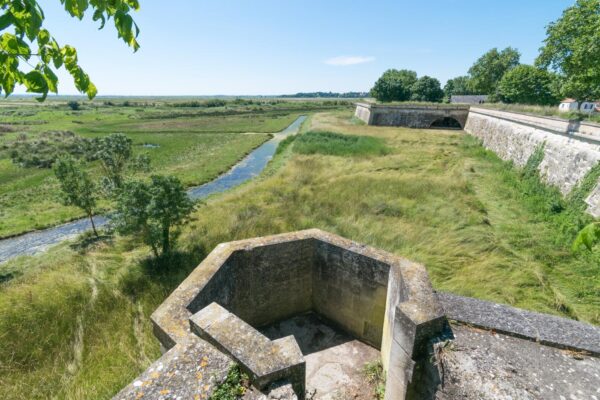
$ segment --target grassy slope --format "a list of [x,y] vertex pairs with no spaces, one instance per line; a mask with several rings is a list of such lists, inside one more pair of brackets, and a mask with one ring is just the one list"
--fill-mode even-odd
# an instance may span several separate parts
[[367,127],[348,124],[350,114],[329,114],[312,117],[310,122],[315,129],[381,137],[391,149],[390,155],[346,157],[293,154],[293,145],[285,149],[259,180],[212,199],[195,214],[196,219],[185,230],[180,242],[181,254],[169,264],[169,271],[160,272],[146,261],[149,251],[124,238],[85,247],[63,244],[42,256],[16,259],[0,268],[24,274],[0,288],[0,382],[5,398],[109,398],[160,354],[147,317],[218,242],[301,229],[317,227],[384,249],[425,264],[437,288],[600,324],[600,280],[598,257],[587,253],[572,255],[568,248],[569,233],[563,233],[561,215],[549,216],[537,196],[552,197],[555,192],[536,185],[462,133]]

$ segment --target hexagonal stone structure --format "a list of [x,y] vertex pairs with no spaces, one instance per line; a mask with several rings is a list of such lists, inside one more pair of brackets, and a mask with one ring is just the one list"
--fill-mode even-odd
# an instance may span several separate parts
[[151,316],[155,334],[168,352],[181,352],[192,343],[205,343],[207,353],[215,350],[231,358],[244,368],[258,388],[266,388],[275,381],[285,380],[293,384],[298,397],[304,398],[304,361],[292,336],[272,341],[262,335],[258,328],[307,312],[314,312],[356,338],[381,350],[382,361],[387,373],[386,399],[404,399],[411,385],[416,362],[427,355],[425,345],[431,338],[439,335],[445,323],[445,317],[423,266],[388,253],[320,230],[313,229],[303,231],[220,244],[206,258]]

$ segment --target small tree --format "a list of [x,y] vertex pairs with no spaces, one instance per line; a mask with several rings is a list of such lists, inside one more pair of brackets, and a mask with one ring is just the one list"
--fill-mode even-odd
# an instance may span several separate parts
[[180,181],[176,178],[171,176],[151,176],[150,184],[138,181],[133,181],[125,184],[118,197],[115,224],[117,231],[122,234],[130,234],[139,236],[145,243],[151,247],[153,252],[156,257],[170,253],[179,231],[174,229],[185,221],[193,209],[193,205]]
[[96,144],[95,158],[99,160],[104,174],[105,186],[109,188],[109,193],[122,188],[123,182],[123,173],[132,156],[132,140],[123,134],[117,133],[99,139]]
[[600,2],[596,0],[577,0],[576,4],[566,9],[561,17],[547,27],[547,36],[536,63],[540,66],[545,68],[549,67],[564,76],[562,87],[562,94],[577,99],[580,105],[585,100],[597,100],[600,96],[600,70],[599,66],[600,56],[600,28]]
[[535,104],[542,105],[553,105],[558,103],[559,99],[556,90],[556,82],[558,78],[553,74],[545,70],[529,65],[519,65],[506,73],[501,80],[498,86],[498,94],[503,101],[509,103]]
[[471,95],[476,94],[472,88],[472,84],[468,76],[461,76],[448,80],[444,88],[444,93],[447,98],[450,99],[452,95]]
[[54,169],[55,174],[60,183],[61,188],[63,195],[63,203],[66,205],[72,205],[81,208],[86,214],[90,220],[94,234],[98,237],[98,233],[95,226],[93,218],[93,213],[96,206],[96,186],[91,179],[88,173],[83,169],[81,164],[69,156],[58,159],[55,164]]
[[80,109],[80,103],[76,101],[69,101],[67,104],[67,105],[71,110],[76,111]]
[[400,70],[390,69],[385,72],[376,82],[374,86],[371,90],[371,95],[378,100],[383,102],[398,101],[405,101],[410,99],[412,86],[417,80],[417,76],[416,72],[407,70]]
[[437,79],[427,76],[423,76],[414,83],[411,88],[411,100],[418,101],[441,102],[444,96],[444,92],[441,88],[440,83]]
[[499,82],[507,71],[519,65],[520,53],[514,48],[508,47],[499,52],[496,48],[490,50],[478,59],[469,70],[472,86],[475,91],[482,94],[495,95],[497,86]]

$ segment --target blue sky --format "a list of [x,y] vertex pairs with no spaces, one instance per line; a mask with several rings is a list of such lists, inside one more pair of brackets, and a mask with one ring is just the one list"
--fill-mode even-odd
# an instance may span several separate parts
[[[101,32],[90,18],[78,21],[67,16],[57,0],[41,1],[47,16],[46,27],[52,31],[60,44],[71,44],[78,48],[81,64],[98,87],[100,95],[266,95],[292,93],[303,91],[367,91],[383,71],[389,68],[406,68],[438,78],[443,84],[448,79],[465,73],[474,60],[490,48],[512,46],[520,50],[525,64],[533,61],[544,38],[546,25],[557,18],[575,0],[372,0],[363,2],[347,0],[225,0],[208,2],[204,0],[140,0],[142,9],[133,15],[141,30],[139,38],[142,48],[135,54],[116,37],[116,30],[109,24]],[[61,73],[60,94],[77,93],[68,77]]]

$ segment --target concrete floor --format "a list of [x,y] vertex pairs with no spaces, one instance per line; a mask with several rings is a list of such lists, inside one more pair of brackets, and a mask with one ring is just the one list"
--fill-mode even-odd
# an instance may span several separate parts
[[262,329],[263,333],[272,340],[286,336],[293,335],[298,343],[306,361],[306,377],[307,399],[321,400],[354,399],[373,399],[375,388],[366,378],[364,371],[365,364],[376,362],[380,357],[380,352],[376,349],[355,339],[324,321],[317,314],[312,313],[297,316]]

